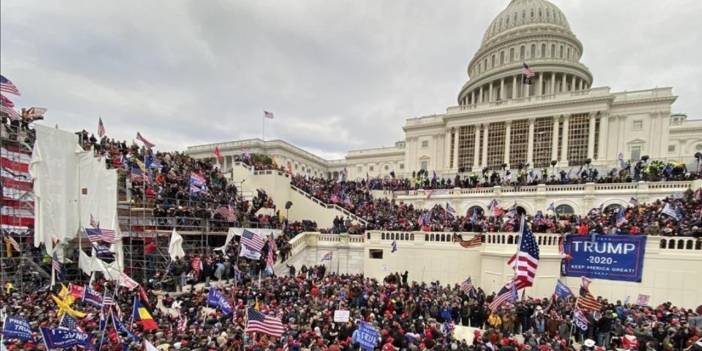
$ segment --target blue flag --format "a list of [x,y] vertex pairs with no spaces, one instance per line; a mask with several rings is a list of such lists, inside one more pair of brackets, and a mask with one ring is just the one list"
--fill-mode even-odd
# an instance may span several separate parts
[[87,333],[83,333],[76,330],[60,329],[51,329],[42,327],[40,330],[43,337],[44,341],[49,349],[61,349],[70,348],[74,346],[82,346],[87,349],[92,349],[92,344],[89,336]]
[[374,350],[378,342],[380,335],[377,329],[371,325],[365,322],[361,322],[358,331],[357,337],[355,341],[358,342],[363,350]]
[[113,325],[116,331],[123,336],[127,337],[128,338],[133,341],[137,342],[141,339],[140,338],[132,333],[122,322],[113,316],[112,317]]
[[95,306],[96,307],[102,307],[103,303],[103,300],[101,295],[96,291],[89,287],[86,287],[83,299],[83,301]]
[[62,328],[70,330],[78,330],[78,327],[77,320],[73,317],[67,314],[64,314],[60,321],[59,326],[59,328]]
[[208,305],[219,308],[226,315],[233,313],[233,308],[223,295],[215,288],[210,288],[208,295],[207,301]]
[[397,251],[398,249],[397,243],[394,239],[391,245],[392,249],[391,253],[393,253]]
[[14,338],[19,339],[24,341],[28,340],[32,338],[32,334],[30,325],[26,320],[14,317],[7,316],[4,321],[3,335],[7,338]]
[[569,297],[574,296],[571,290],[563,283],[559,280],[558,280],[555,287],[555,295],[560,298],[567,298]]

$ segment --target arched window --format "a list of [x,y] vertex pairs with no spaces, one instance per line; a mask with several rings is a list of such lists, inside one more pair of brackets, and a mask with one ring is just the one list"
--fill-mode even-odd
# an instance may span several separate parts
[[509,59],[511,63],[512,62],[514,61],[514,48],[510,48],[510,55]]
[[575,212],[572,206],[565,204],[561,204],[555,208],[555,212],[560,216],[569,216],[574,214]]
[[531,46],[530,58],[532,58],[532,59],[536,57],[536,46],[537,45],[533,44]]
[[527,213],[527,212],[525,208],[521,206],[517,206],[516,208],[519,214],[520,213]]
[[522,61],[525,57],[525,46],[521,46],[520,51],[520,59],[522,59]]
[[504,51],[501,51],[500,54],[500,64],[503,65],[504,63],[505,56]]
[[540,57],[542,57],[542,58],[546,56],[546,44],[542,44],[541,46],[541,50]]
[[555,52],[556,52],[555,48],[555,44],[553,44],[552,43],[551,48],[550,54],[551,58],[555,58]]
[[468,217],[474,216],[473,215],[474,211],[478,217],[482,215],[483,213],[484,212],[482,207],[478,206],[472,206],[467,210],[466,215]]
[[562,60],[564,57],[564,52],[563,48],[564,49],[563,45],[561,45],[559,51],[559,56]]
[[623,209],[623,206],[622,206],[618,204],[612,204],[605,207],[604,210],[605,213],[613,213],[616,211]]
[[494,54],[491,57],[491,67],[495,67],[495,60],[496,58]]
[[666,240],[664,239],[662,240],[660,240],[659,248],[664,249],[666,248]]
[[567,59],[570,60],[571,58],[571,49],[569,46],[567,49]]

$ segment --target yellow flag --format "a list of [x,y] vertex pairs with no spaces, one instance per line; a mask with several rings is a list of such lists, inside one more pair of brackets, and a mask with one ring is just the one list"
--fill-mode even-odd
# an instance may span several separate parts
[[141,161],[137,159],[135,159],[136,162],[138,166],[141,170],[142,172],[146,173],[146,171],[145,164]]
[[70,294],[70,292],[67,288],[63,283],[61,283],[61,287],[62,287],[58,295],[59,298],[63,300],[63,302],[70,306],[74,303],[75,299],[75,297],[74,296]]
[[84,318],[86,315],[86,313],[74,309],[67,304],[63,300],[56,296],[52,294],[51,297],[57,305],[59,309],[57,312],[57,316],[60,317],[65,313],[75,318]]

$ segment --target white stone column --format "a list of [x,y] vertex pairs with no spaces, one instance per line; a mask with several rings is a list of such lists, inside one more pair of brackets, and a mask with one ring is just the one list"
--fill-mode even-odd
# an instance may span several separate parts
[[500,100],[505,100],[506,98],[504,80],[504,78],[501,78],[500,81],[500,92],[499,96]]
[[594,154],[595,134],[596,120],[597,112],[591,112],[589,115],[589,120],[588,141],[587,158],[594,159]]
[[569,162],[568,155],[568,148],[569,124],[569,120],[570,116],[565,114],[563,124],[563,134],[562,139],[561,158],[559,162],[562,167],[567,167]]
[[579,79],[579,90],[584,90],[584,81],[583,79]]
[[507,121],[506,123],[505,132],[505,144],[504,149],[503,162],[507,164],[508,166],[510,163],[510,156],[511,134],[511,121]]
[[484,135],[483,139],[482,162],[481,161],[482,167],[486,167],[487,165],[487,156],[489,130],[489,124],[485,122],[484,126],[483,135]]
[[489,84],[489,91],[488,96],[489,102],[493,102],[494,100],[493,87],[493,83],[492,80]]
[[[455,167],[455,163],[454,163],[452,168],[451,149],[451,136],[453,135],[453,131],[455,131],[455,127],[452,131],[452,128],[447,128],[446,131],[445,135],[444,156],[444,169],[449,170],[454,168]],[[455,143],[455,138],[454,141]]]
[[556,77],[554,72],[551,73],[550,88],[550,93],[551,95],[555,94],[556,81]]
[[561,90],[562,92],[566,92],[567,90],[567,76],[566,74],[562,74],[561,85]]
[[602,113],[600,119],[600,128],[598,148],[598,155],[597,160],[607,160],[608,154],[607,146],[608,142],[609,122],[609,117],[607,113]]
[[478,93],[479,98],[478,99],[479,103],[483,103],[484,100],[483,99],[484,95],[483,90],[483,86],[480,86],[479,89],[479,95]]
[[536,93],[538,95],[544,95],[543,88],[543,76],[544,76],[543,72],[540,72],[539,75],[538,83],[538,87]]
[[558,160],[558,148],[559,128],[558,130],[560,120],[560,116],[554,116],[553,128],[552,133],[552,143],[551,160]]
[[571,91],[575,91],[576,89],[576,81],[577,77],[573,75],[572,77],[571,84]]
[[518,98],[517,83],[517,75],[513,76],[512,94],[512,99],[514,99]]
[[458,169],[458,157],[460,138],[460,127],[456,127],[454,132],[455,134],[454,138],[453,163],[453,169],[456,170]]
[[475,92],[474,90],[470,92],[471,97],[470,101],[471,99],[471,104],[474,105],[476,103],[475,98]]
[[475,131],[474,150],[473,167],[473,171],[477,170],[480,166],[480,158],[481,156],[479,152],[480,148],[481,125],[477,124],[479,125],[475,125]]
[[534,140],[535,138],[534,133],[535,121],[534,117],[529,119],[528,140],[527,156],[527,160],[526,162],[533,167]]

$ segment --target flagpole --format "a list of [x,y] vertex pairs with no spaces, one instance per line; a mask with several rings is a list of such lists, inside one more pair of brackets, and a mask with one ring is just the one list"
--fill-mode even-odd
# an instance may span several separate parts
[[266,116],[265,118],[265,113],[264,111],[264,116],[262,116],[262,141],[265,141],[265,122]]

